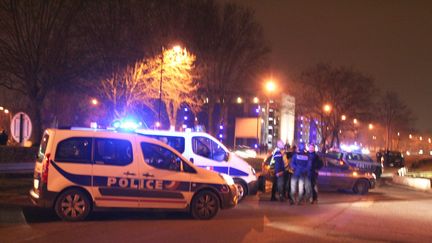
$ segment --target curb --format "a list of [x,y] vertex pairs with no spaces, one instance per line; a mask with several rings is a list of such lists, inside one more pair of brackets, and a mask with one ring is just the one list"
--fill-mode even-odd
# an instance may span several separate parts
[[0,205],[0,225],[10,225],[23,224],[23,225],[27,224],[23,211],[21,207],[5,205]]
[[414,189],[428,192],[431,191],[431,179],[423,178],[415,178],[403,176],[399,176],[395,175],[394,177],[393,175],[392,181],[393,183],[406,186]]

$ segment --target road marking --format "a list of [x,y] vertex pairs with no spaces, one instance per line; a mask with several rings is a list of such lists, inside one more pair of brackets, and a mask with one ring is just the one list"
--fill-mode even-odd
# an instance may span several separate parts
[[373,203],[374,205],[374,201],[358,201],[360,202],[356,202],[352,203],[352,206],[356,207],[365,208],[369,208]]

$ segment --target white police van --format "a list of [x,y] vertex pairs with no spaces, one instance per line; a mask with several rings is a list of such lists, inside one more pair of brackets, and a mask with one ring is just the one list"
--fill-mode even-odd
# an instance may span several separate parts
[[257,193],[258,187],[256,172],[249,164],[234,153],[230,152],[222,143],[212,136],[203,132],[195,132],[189,131],[183,132],[156,130],[136,130],[137,133],[153,138],[157,139],[167,144],[175,149],[197,166],[209,170],[211,170],[231,176],[234,180],[239,192],[239,201],[243,199],[245,195],[253,195]]
[[179,153],[165,144],[157,140],[133,133],[127,133],[105,130],[81,129],[48,129],[44,132],[35,166],[33,187],[30,191],[30,198],[35,205],[46,207],[53,207],[57,215],[64,220],[75,221],[85,219],[93,209],[112,208],[153,208],[190,210],[193,217],[199,219],[209,219],[215,216],[220,208],[229,208],[235,206],[238,200],[238,192],[231,177],[200,168],[192,164]]

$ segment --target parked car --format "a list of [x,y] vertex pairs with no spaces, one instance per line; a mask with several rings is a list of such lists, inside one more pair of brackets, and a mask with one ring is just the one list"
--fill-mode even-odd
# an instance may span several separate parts
[[328,161],[332,161],[336,163],[338,161],[342,161],[351,166],[359,169],[359,171],[364,172],[374,173],[377,178],[379,178],[383,172],[383,167],[382,163],[375,162],[368,154],[365,154],[360,151],[334,151],[330,151],[322,155],[323,159]]
[[[319,172],[318,183],[319,188],[323,190],[351,190],[357,194],[366,194],[371,189],[375,188],[376,182],[376,177],[373,173],[361,171],[360,169],[352,166],[342,160],[324,159],[324,164]],[[262,162],[262,173],[259,179],[260,183],[259,188],[263,191],[265,191],[265,181],[267,180],[272,181],[272,177],[274,176],[274,165],[270,163],[271,161],[271,155]]]
[[381,151],[377,152],[377,162],[382,163],[384,166],[389,167],[395,167],[399,168],[404,167],[405,163],[404,162],[404,158],[402,153],[398,151]]

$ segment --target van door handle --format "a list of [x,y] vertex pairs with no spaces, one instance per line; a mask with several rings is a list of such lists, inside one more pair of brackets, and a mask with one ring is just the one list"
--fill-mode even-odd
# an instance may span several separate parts
[[150,173],[146,173],[142,174],[144,177],[154,177],[154,175]]
[[136,174],[128,171],[122,174],[125,174],[123,175],[130,176],[135,176]]

